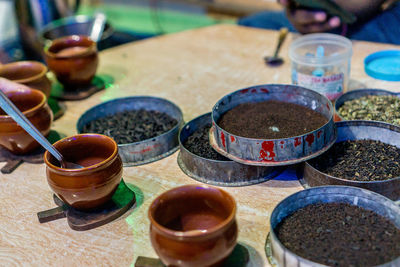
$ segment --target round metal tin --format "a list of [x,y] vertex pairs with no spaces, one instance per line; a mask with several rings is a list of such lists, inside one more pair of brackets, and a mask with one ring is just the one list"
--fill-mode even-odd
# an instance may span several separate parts
[[[370,190],[383,195],[393,200],[400,200],[400,177],[393,178],[388,180],[378,181],[357,181],[349,180],[338,177],[331,176],[318,170],[311,165],[310,162],[305,162],[302,176],[298,177],[307,185],[311,187],[326,185],[343,185],[359,187]],[[336,122],[336,126],[338,135],[336,143],[349,140],[360,140],[367,139],[380,141],[400,148],[400,127],[385,123],[373,121],[344,121],[340,122]]]
[[178,136],[181,125],[183,125],[183,116],[181,111],[178,106],[165,99],[148,96],[135,96],[131,97],[119,98],[108,101],[93,107],[85,112],[79,119],[77,123],[77,129],[78,133],[82,133],[83,127],[88,123],[99,118],[113,115],[120,112],[140,109],[157,111],[165,113],[177,120],[178,124],[170,130],[156,137],[137,142],[118,145],[120,155],[122,159],[124,166],[134,166],[149,163],[163,158],[175,152],[179,147]]
[[[225,96],[217,102],[212,111],[212,120],[213,126],[210,132],[210,143],[214,149],[223,155],[233,160],[246,165],[267,166],[289,165],[308,160],[321,154],[327,150],[336,141],[336,130],[334,124],[333,117],[334,111],[331,102],[324,96],[312,90],[293,85],[268,84],[264,85],[255,86],[239,90]],[[274,100],[302,105],[320,113],[327,118],[327,122],[321,127],[303,135],[280,139],[268,139],[270,140],[249,138],[234,135],[219,127],[218,122],[221,117],[224,113],[240,104],[245,103],[268,101],[269,100]],[[248,122],[251,123],[251,117]]]
[[[284,247],[278,238],[275,230],[278,224],[285,218],[289,216],[296,211],[309,205],[320,203],[346,203],[370,210],[390,220],[396,227],[400,229],[400,207],[395,205],[393,201],[381,195],[365,189],[348,186],[321,186],[300,191],[289,196],[280,202],[274,209],[270,218],[270,227],[269,240],[267,240],[265,248],[266,254],[273,254],[267,258],[278,266],[300,266],[304,267],[327,266],[306,259],[301,257]],[[400,266],[400,256],[392,261],[378,266]],[[317,213],[315,216],[319,216]]]
[[191,152],[183,145],[187,140],[196,130],[205,126],[211,123],[211,113],[206,113],[190,121],[184,125],[180,131],[179,140],[180,151],[178,157],[178,164],[183,172],[195,180],[205,183],[220,186],[244,186],[263,182],[273,178],[280,174],[284,168],[282,167],[273,167],[253,166],[241,164],[228,159],[226,160],[214,160],[205,158],[197,155]]
[[360,98],[365,96],[372,95],[390,95],[399,97],[399,93],[391,92],[386,90],[378,89],[360,89],[356,90],[350,91],[342,95],[336,100],[335,105],[335,121],[342,121],[347,120],[340,116],[340,115],[338,111],[339,109],[345,102]]

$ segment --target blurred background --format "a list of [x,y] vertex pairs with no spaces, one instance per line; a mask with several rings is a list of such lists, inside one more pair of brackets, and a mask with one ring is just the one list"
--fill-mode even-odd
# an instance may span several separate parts
[[64,35],[75,34],[84,34],[90,31],[94,16],[99,13],[105,14],[107,23],[103,35],[98,44],[99,50],[105,49],[126,43],[153,37],[159,35],[172,33],[222,23],[236,23],[238,18],[263,10],[275,10],[280,8],[275,0],[0,0],[0,62],[4,63],[21,60],[36,60],[43,61],[42,53],[44,45],[50,40]]

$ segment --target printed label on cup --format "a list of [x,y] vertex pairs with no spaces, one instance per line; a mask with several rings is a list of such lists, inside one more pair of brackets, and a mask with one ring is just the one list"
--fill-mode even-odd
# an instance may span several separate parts
[[342,73],[326,76],[321,76],[321,77],[310,75],[299,73],[298,72],[293,75],[292,74],[293,84],[305,87],[323,94],[330,100],[333,100],[339,97],[343,92],[344,74]]

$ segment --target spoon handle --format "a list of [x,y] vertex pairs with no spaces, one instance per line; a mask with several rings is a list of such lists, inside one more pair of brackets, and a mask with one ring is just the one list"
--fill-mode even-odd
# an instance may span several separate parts
[[281,28],[279,32],[278,44],[277,45],[275,52],[274,57],[277,57],[281,47],[288,33],[288,28]]
[[37,129],[23,114],[9,99],[1,89],[0,92],[0,107],[11,117],[16,121],[18,125],[22,127],[26,131],[38,142],[56,158],[59,162],[63,162],[62,156],[48,141]]
[[100,13],[98,13],[95,17],[92,27],[90,35],[90,38],[95,42],[99,42],[105,26],[105,22],[106,18],[104,14]]

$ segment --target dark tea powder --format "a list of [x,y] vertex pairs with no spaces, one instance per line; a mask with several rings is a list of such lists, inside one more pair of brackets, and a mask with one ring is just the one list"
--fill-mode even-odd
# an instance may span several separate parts
[[178,122],[168,114],[156,111],[150,111],[141,109],[139,110],[133,110],[117,113],[113,115],[94,120],[84,126],[82,132],[87,133],[98,133],[106,135],[113,138],[118,144],[124,144],[136,142],[144,140],[158,136],[172,129]]
[[372,140],[358,140],[354,141],[347,141],[335,143],[328,151],[317,158],[310,161],[311,165],[320,171],[335,177],[357,181],[369,181],[386,180],[400,176],[400,149],[395,146],[383,143],[383,142]]
[[229,159],[221,155],[214,150],[211,146],[209,142],[209,131],[211,127],[211,123],[202,127],[200,127],[190,135],[184,144],[185,148],[189,150],[191,152],[201,157],[209,159],[214,160],[228,161]]
[[328,120],[322,114],[303,106],[295,104],[272,100],[255,103],[247,103],[241,104],[228,111],[222,115],[218,123],[221,128],[232,134],[248,138],[271,139],[275,139],[286,138],[305,134],[319,128],[325,124]]
[[279,239],[284,246],[298,255],[307,259],[330,266],[374,266],[388,262],[400,256],[400,230],[395,225],[385,218],[371,211],[355,206],[343,203],[324,203],[311,205],[297,211],[283,220],[275,229]]

